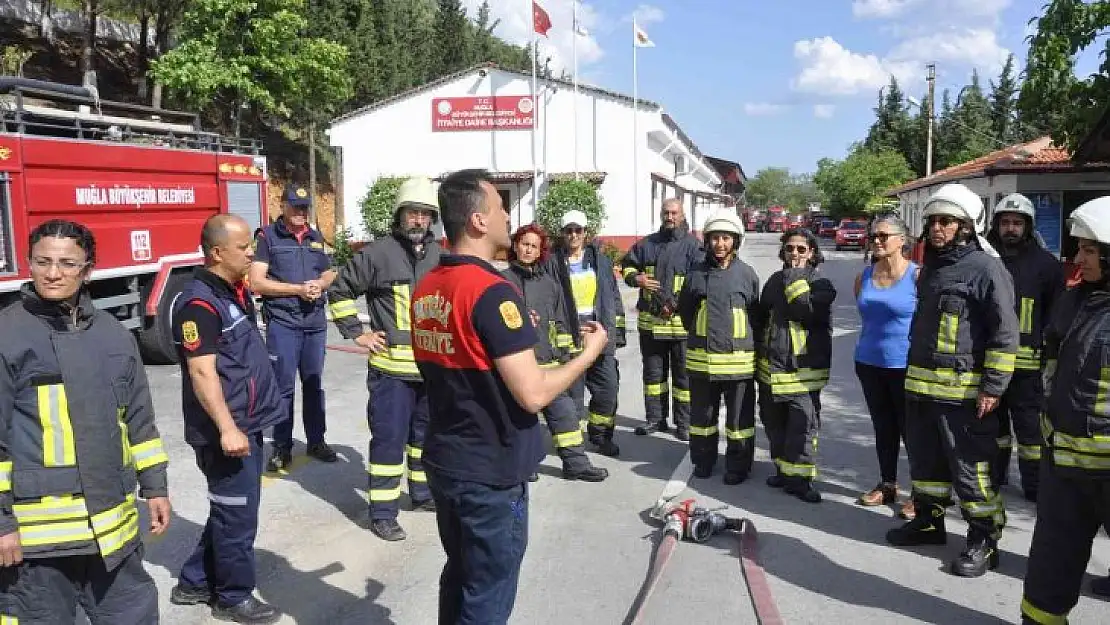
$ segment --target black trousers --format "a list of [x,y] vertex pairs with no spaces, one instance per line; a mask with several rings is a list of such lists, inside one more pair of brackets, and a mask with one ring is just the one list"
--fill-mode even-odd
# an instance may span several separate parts
[[557,454],[563,462],[563,468],[574,471],[581,470],[591,466],[584,449],[584,440],[575,403],[567,393],[561,393],[543,411],[544,417],[555,447]]
[[[618,406],[619,382],[619,371],[617,358],[613,352],[603,352],[569,390],[569,395],[575,404],[578,422],[587,421],[589,439],[596,444],[606,439],[612,439],[615,427],[615,417]],[[591,393],[587,411],[585,393],[586,388]]]
[[901,444],[904,440],[905,424],[905,368],[884,368],[856,362],[855,368],[871,418],[875,435],[875,448],[879,463],[881,483],[897,484],[898,458]]
[[726,472],[747,475],[751,469],[754,457],[756,388],[754,379],[731,381],[712,381],[694,374],[690,377],[691,409],[690,438],[689,444],[692,464],[712,468],[716,463],[719,438],[718,417],[722,398],[726,411],[725,425],[726,445],[725,461]]
[[1037,517],[1028,559],[1021,610],[1024,623],[1045,623],[1060,622],[1077,603],[1084,574],[1090,559],[1093,541],[1100,528],[1110,519],[1110,481],[1088,480],[1062,476],[1051,460],[1051,452],[1046,450],[1039,472],[1041,483],[1037,504]]
[[[643,382],[645,401],[646,420],[648,424],[667,423],[668,404],[673,400],[673,414],[675,425],[680,428],[686,428],[690,423],[690,396],[689,383],[686,367],[686,340],[657,340],[646,330],[639,332],[639,341],[643,365]],[[668,368],[670,373],[671,381],[669,390],[667,382]]]
[[157,625],[159,618],[157,589],[153,580],[144,568],[141,545],[113,570],[107,571],[100,555],[85,555],[50,558],[25,559],[19,566],[0,569],[0,620],[25,625],[71,625],[76,623],[78,603],[93,625]]
[[969,525],[969,534],[998,540],[1005,525],[1005,508],[993,476],[992,465],[997,457],[998,417],[994,411],[979,419],[975,401],[955,403],[921,400],[911,395],[906,405],[906,443],[913,483],[913,496],[917,515],[922,516],[928,506],[946,507],[951,504],[951,492],[953,488],[960,501],[961,513]]
[[761,420],[769,440],[769,451],[780,475],[785,478],[811,481],[817,477],[816,461],[817,443],[820,420],[820,391],[815,391],[794,395],[772,395],[769,385],[759,384],[759,396]]
[[995,481],[999,484],[1005,483],[1015,438],[1018,446],[1018,466],[1023,490],[1038,492],[1038,477],[1043,441],[1040,425],[1040,416],[1043,406],[1043,383],[1040,371],[1016,370],[996,410],[1000,420],[999,453],[996,465]]

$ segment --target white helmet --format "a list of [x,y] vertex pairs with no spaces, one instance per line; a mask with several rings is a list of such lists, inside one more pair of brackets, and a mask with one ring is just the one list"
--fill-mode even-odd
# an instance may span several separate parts
[[585,228],[588,226],[588,219],[583,211],[575,209],[564,214],[561,221],[561,227],[564,228],[571,225],[576,225]]
[[1069,234],[1074,237],[1093,240],[1101,244],[1110,244],[1110,196],[1104,196],[1085,203],[1078,207],[1071,215],[1068,220],[1069,226]]
[[411,177],[403,182],[398,190],[394,206],[394,216],[397,220],[402,208],[412,206],[429,210],[433,212],[433,222],[439,219],[439,208],[437,190],[435,183],[427,177]]
[[994,208],[994,216],[1003,213],[1015,213],[1027,216],[1030,220],[1035,222],[1035,208],[1031,201],[1023,195],[1018,193],[1014,193],[1006,196],[997,203]]
[[979,222],[983,214],[983,201],[977,194],[961,183],[950,183],[944,185],[926,200],[922,216],[925,220],[934,215],[945,215],[970,222],[974,229],[978,231]]
[[740,219],[733,210],[725,208],[717,210],[708,217],[703,228],[703,235],[707,235],[712,232],[722,232],[734,234],[739,238],[743,238],[745,234],[743,224]]

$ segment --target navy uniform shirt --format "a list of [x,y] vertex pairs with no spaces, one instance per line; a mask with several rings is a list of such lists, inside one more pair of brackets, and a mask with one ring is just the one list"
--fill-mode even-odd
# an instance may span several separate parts
[[545,454],[545,444],[537,416],[524,410],[515,400],[494,366],[494,359],[532,349],[538,339],[518,291],[488,263],[474,257],[446,255],[441,258],[440,265],[428,272],[416,287],[412,297],[413,346],[415,359],[425,382],[429,399],[430,420],[424,445],[423,462],[428,469],[454,479],[504,487],[521,484],[534,472]]
[[[270,279],[287,284],[302,284],[307,281],[317,279],[331,267],[331,262],[325,251],[323,238],[320,232],[309,227],[297,232],[289,231],[282,217],[272,224],[263,228],[256,234],[255,261],[268,264],[267,274]],[[268,323],[279,323],[287,327],[309,330],[326,329],[325,298],[307,301],[295,296],[273,297],[262,297],[264,317]]]

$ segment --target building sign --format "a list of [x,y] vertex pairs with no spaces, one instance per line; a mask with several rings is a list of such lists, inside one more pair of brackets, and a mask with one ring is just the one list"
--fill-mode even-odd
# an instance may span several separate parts
[[1035,207],[1035,219],[1036,229],[1044,241],[1049,251],[1058,256],[1061,254],[1062,214],[1062,193],[1031,193],[1026,195]]
[[75,192],[75,201],[77,206],[130,206],[141,207],[145,205],[192,205],[196,203],[196,193],[194,188],[171,188],[118,186],[104,187],[90,185],[86,187],[76,187]]
[[534,103],[530,96],[489,96],[477,97],[433,98],[432,103],[432,131],[448,131],[531,130],[534,126]]

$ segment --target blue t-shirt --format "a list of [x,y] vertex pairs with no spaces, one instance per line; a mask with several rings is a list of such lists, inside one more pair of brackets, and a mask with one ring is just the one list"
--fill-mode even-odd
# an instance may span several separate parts
[[876,287],[872,281],[873,266],[866,267],[862,275],[860,292],[857,303],[862,325],[855,351],[855,360],[866,365],[885,368],[904,368],[908,367],[909,336],[911,323],[917,300],[915,275],[918,266],[911,261],[900,280],[891,286],[884,288]]

